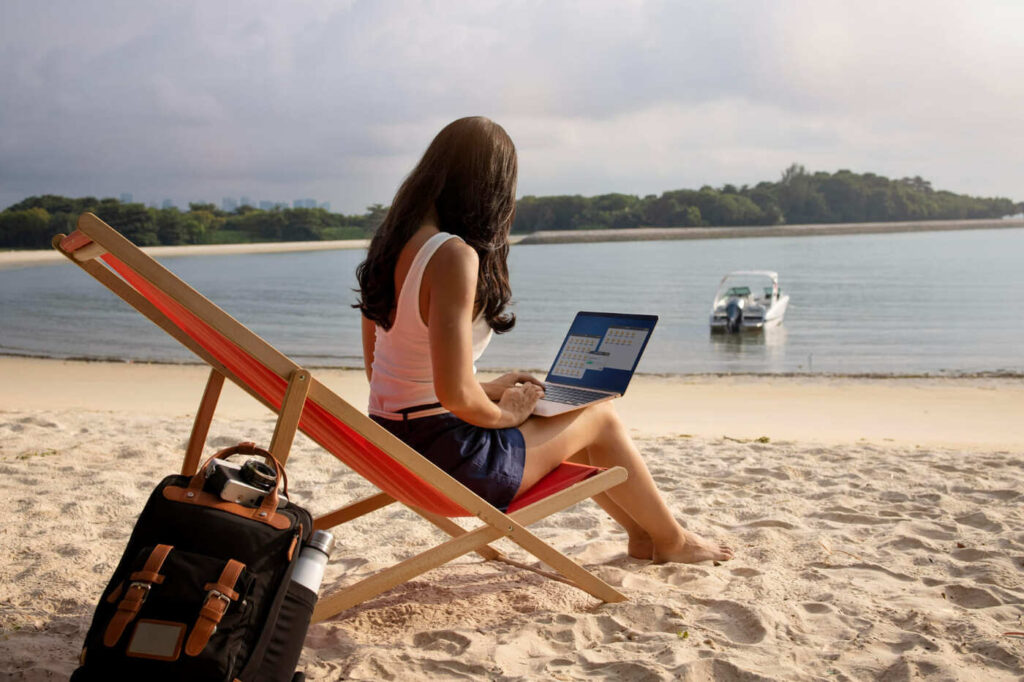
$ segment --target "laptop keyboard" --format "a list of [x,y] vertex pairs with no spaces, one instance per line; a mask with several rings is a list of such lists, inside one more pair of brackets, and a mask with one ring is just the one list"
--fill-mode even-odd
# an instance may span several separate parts
[[545,392],[544,399],[554,402],[571,405],[580,405],[604,398],[607,394],[590,390],[574,388],[549,384],[545,383],[544,388]]

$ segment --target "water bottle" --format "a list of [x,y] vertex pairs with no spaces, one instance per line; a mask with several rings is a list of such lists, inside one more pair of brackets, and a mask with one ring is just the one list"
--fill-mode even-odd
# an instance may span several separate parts
[[309,589],[315,596],[318,592],[324,575],[325,567],[334,544],[333,534],[323,530],[317,530],[312,535],[309,541],[302,549],[292,575],[292,581]]
[[329,554],[333,548],[334,538],[330,532],[317,530],[303,547],[293,566],[291,578],[281,604],[263,662],[255,678],[256,682],[286,682],[293,679],[293,674],[298,663],[307,629],[308,629]]

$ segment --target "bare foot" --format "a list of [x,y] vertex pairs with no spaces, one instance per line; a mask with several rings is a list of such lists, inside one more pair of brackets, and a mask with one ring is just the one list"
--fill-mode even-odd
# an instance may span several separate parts
[[635,535],[630,535],[628,543],[628,555],[634,559],[648,560],[652,559],[654,552],[654,545],[652,539],[645,533]]
[[676,562],[681,563],[696,563],[709,560],[718,561],[725,561],[733,558],[733,550],[727,546],[710,541],[686,530],[682,530],[682,536],[679,541],[668,546],[654,547],[652,558],[654,563]]

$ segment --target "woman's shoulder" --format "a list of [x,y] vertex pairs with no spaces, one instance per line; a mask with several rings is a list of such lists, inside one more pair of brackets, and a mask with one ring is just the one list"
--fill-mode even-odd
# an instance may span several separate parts
[[437,293],[446,298],[451,297],[461,299],[467,297],[471,299],[475,296],[479,265],[479,257],[473,248],[460,239],[448,239],[437,250],[427,265],[423,277],[427,290]]
[[439,265],[439,270],[447,271],[451,268],[458,268],[473,267],[474,274],[479,264],[479,257],[475,250],[461,238],[456,235],[449,235],[449,238],[440,245],[431,259],[430,265]]

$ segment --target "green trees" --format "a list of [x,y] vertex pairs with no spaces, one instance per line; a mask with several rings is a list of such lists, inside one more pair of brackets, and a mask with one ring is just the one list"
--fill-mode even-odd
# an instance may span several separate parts
[[[849,170],[810,173],[802,165],[794,164],[784,170],[777,182],[766,181],[750,186],[703,187],[698,190],[682,189],[641,197],[616,192],[587,198],[579,195],[526,196],[518,200],[513,232],[526,233],[545,230],[626,229],[644,226],[663,227],[724,226],[996,218],[1024,211],[1024,206],[1005,198],[982,198],[934,190],[929,182],[919,177],[892,180],[872,173],[857,174]],[[140,203],[121,203],[114,199],[79,198],[45,195],[28,198],[0,212],[0,248],[47,248],[52,234],[72,232],[77,215],[90,210],[140,245],[292,241],[365,238],[373,234],[389,208],[375,203],[360,215],[344,215],[317,208],[277,208],[267,211],[245,206],[227,214],[209,203],[191,203],[188,210],[147,208]]]
[[0,213],[0,248],[48,248],[53,235],[72,231],[81,212],[91,211],[140,246],[163,245],[284,241],[312,241],[326,239],[356,239],[370,236],[386,215],[387,207],[378,204],[368,207],[365,215],[347,216],[316,208],[258,210],[246,205],[229,214],[209,203],[191,203],[188,210],[147,208],[141,203],[123,203],[111,198],[99,200],[93,197],[70,198],[53,195],[44,195],[26,199]]
[[49,229],[51,216],[44,208],[34,207],[21,210],[7,210],[0,214],[0,236],[3,240],[4,245],[17,248],[36,248],[39,243],[47,244],[51,236]]
[[708,186],[695,190],[674,190],[644,197],[617,194],[586,198],[581,196],[525,197],[520,200],[513,231],[524,233],[546,230],[598,229],[602,228],[773,225],[785,223],[791,224],[996,218],[1024,211],[1024,206],[1005,198],[981,198],[933,190],[931,184],[919,177],[892,180],[872,173],[859,174],[846,170],[810,173],[802,165],[794,164],[785,169],[777,182],[762,182],[753,187],[726,185],[719,189]]

